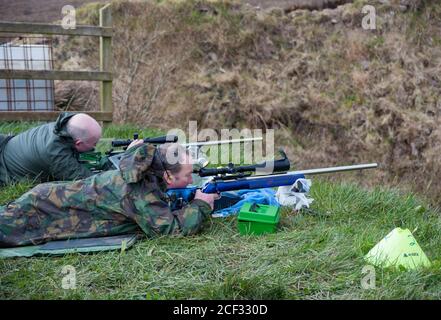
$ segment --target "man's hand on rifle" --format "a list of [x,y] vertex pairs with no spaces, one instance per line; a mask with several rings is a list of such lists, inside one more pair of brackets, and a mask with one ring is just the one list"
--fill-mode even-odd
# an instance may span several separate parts
[[216,200],[220,198],[220,194],[208,194],[204,193],[199,190],[196,190],[195,196],[194,199],[198,199],[208,203],[213,210],[214,206],[214,200]]

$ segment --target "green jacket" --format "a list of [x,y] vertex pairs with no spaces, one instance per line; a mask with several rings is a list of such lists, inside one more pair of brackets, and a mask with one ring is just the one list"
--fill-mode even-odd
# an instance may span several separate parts
[[155,149],[153,145],[141,144],[125,153],[120,162],[120,170],[107,171],[76,182],[56,182],[40,184],[13,202],[0,208],[0,247],[10,247],[41,243],[54,240],[115,235],[139,231],[150,237],[161,235],[175,234],[190,235],[198,232],[211,211],[209,204],[200,200],[194,200],[181,210],[171,211],[167,202],[166,186],[162,179],[156,176],[150,167]]
[[27,179],[40,181],[63,180],[73,180],[77,178],[84,178],[92,175],[92,172],[78,162],[79,153],[74,149],[74,142],[67,132],[66,127],[67,122],[75,113],[61,113],[56,122],[45,124],[31,129],[19,134],[0,146],[0,185],[22,180]]

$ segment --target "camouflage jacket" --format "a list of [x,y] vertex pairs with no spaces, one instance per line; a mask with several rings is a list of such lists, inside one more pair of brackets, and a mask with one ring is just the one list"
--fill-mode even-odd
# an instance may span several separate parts
[[82,180],[71,182],[53,182],[40,184],[16,200],[0,208],[0,247],[9,247],[43,243],[52,240],[116,235],[132,232],[141,231],[149,237],[172,234],[190,235],[198,232],[211,211],[209,204],[200,200],[195,200],[181,210],[170,211],[165,192],[166,186],[164,182],[149,171],[155,148],[151,145],[142,144],[132,148],[122,157],[119,170],[108,171]]

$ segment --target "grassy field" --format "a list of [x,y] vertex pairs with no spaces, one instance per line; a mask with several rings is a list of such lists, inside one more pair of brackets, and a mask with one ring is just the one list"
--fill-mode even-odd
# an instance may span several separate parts
[[[355,185],[343,184],[336,185],[326,181],[314,179],[311,195],[315,200],[311,209],[296,214],[284,207],[280,229],[277,233],[263,236],[239,236],[235,218],[221,219],[212,219],[201,234],[191,237],[163,237],[151,240],[145,239],[137,242],[130,250],[106,253],[86,254],[71,254],[60,257],[17,258],[0,260],[0,299],[287,299],[439,299],[441,295],[441,263],[438,257],[441,247],[441,224],[439,211],[430,207],[411,194],[403,194],[396,190],[381,188],[366,190]],[[366,263],[362,258],[371,248],[395,227],[409,228],[433,264],[430,268],[417,271],[400,271],[376,268],[376,288],[367,290],[361,288],[362,270]],[[14,199],[30,188],[30,184],[23,183],[16,186],[10,186],[0,190],[0,205]],[[69,265],[75,267],[77,280],[75,289],[62,289],[63,274],[62,268]],[[104,137],[115,137],[118,133],[126,138],[137,128],[127,127],[111,127],[104,133]],[[33,125],[25,123],[19,127],[12,125],[0,125],[0,132],[17,132]],[[145,130],[142,136],[160,132]]]

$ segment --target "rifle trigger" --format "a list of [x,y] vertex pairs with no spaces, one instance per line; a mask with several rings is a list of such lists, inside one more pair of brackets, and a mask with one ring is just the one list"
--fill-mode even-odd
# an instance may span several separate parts
[[178,198],[176,202],[177,202],[177,207],[180,209],[183,207],[184,201],[182,197],[180,198]]

